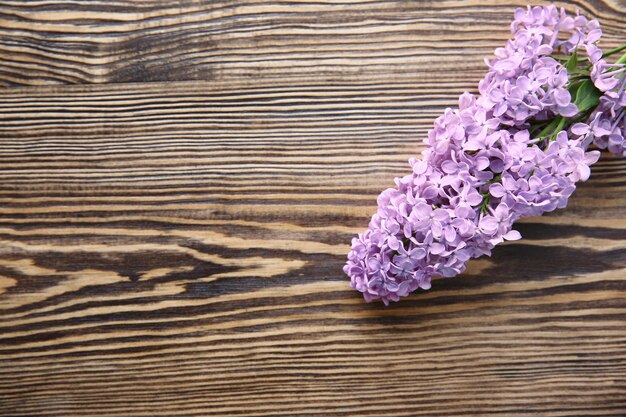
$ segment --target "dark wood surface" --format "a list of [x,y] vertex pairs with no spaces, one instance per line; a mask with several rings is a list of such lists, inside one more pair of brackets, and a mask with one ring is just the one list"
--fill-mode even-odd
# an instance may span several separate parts
[[[379,192],[408,170],[406,159],[422,151],[421,141],[436,116],[465,90],[473,91],[486,68],[482,60],[505,41],[516,1],[371,2],[55,1],[3,1],[0,5],[0,248],[0,416],[626,416],[626,161],[604,156],[564,210],[519,224],[524,240],[498,247],[493,257],[471,261],[467,273],[453,279],[436,279],[431,291],[419,293],[389,307],[364,302],[341,271],[352,235],[365,228]],[[601,19],[607,49],[626,41],[626,3],[622,0],[559,3]]]

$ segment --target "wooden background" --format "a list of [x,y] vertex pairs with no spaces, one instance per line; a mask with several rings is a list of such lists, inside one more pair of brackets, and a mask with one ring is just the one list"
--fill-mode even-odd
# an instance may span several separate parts
[[[524,240],[499,247],[492,258],[472,261],[467,273],[454,279],[435,281],[432,291],[420,293],[389,307],[364,303],[341,272],[351,237],[366,226],[379,192],[408,170],[407,159],[421,150],[421,141],[434,119],[465,90],[474,90],[486,67],[482,60],[506,40],[516,1],[171,1],[3,0],[0,9],[0,416],[626,416],[626,162],[605,155],[593,170],[593,178],[578,189],[566,210],[519,224]],[[608,49],[626,41],[625,0],[581,1],[559,3],[600,19],[605,32],[602,45]]]

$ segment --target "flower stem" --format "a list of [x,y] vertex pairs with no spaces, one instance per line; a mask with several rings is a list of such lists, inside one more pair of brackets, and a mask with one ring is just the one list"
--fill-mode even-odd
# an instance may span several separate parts
[[[616,62],[616,64],[625,64],[626,62],[626,54],[625,52]],[[626,49],[626,45],[625,44],[622,48],[622,49]]]
[[[603,53],[602,57],[604,58],[611,55],[618,53],[624,50],[626,50],[626,44],[623,45],[612,49],[611,49]],[[624,56],[621,57],[620,60],[624,58]]]

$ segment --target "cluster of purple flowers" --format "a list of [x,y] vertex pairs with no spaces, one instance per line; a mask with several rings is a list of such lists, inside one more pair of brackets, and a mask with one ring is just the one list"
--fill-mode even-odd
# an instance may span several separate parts
[[[624,111],[625,107],[623,65],[607,64],[595,44],[601,36],[598,22],[580,15],[570,16],[554,6],[517,9],[512,26],[513,37],[504,48],[497,49],[486,76],[480,83],[478,97],[466,92],[460,96],[458,108],[445,110],[429,132],[422,160],[410,159],[412,173],[395,179],[396,187],[383,191],[378,198],[378,209],[371,219],[368,229],[354,238],[344,270],[351,278],[351,286],[362,293],[367,301],[379,299],[386,304],[419,289],[429,289],[432,276],[452,277],[464,271],[469,259],[490,254],[493,247],[506,240],[516,240],[522,236],[511,227],[521,217],[540,215],[565,206],[578,181],[588,180],[591,166],[599,157],[599,152],[585,150],[590,143],[624,154]],[[591,79],[595,85],[574,96],[572,84]],[[593,100],[597,91],[604,92],[595,109],[583,110],[582,100]],[[578,51],[584,51],[585,58],[578,59]],[[585,76],[584,65],[592,66]]]
[[611,64],[602,58],[602,51],[594,45],[589,45],[587,49],[588,58],[592,65],[590,77],[596,88],[604,94],[599,99],[599,103],[587,121],[573,124],[569,130],[572,135],[582,140],[585,146],[592,143],[601,149],[607,149],[618,156],[626,157],[626,122],[625,118],[626,108],[626,54],[615,63]]

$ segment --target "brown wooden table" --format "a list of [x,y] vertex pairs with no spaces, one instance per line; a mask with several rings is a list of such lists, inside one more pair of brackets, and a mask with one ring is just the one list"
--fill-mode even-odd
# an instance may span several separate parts
[[[508,24],[518,1],[371,2],[127,1],[4,1],[0,6],[0,254],[0,416],[626,416],[626,162],[605,155],[593,170],[593,179],[578,188],[567,209],[519,224],[524,240],[496,248],[493,257],[470,262],[468,272],[389,307],[364,303],[341,272],[351,237],[366,226],[378,193],[409,170],[406,160],[422,150],[421,140],[436,117],[465,90],[474,91],[486,68],[482,60],[509,38]],[[626,41],[625,0],[560,2],[602,20],[606,49]]]

